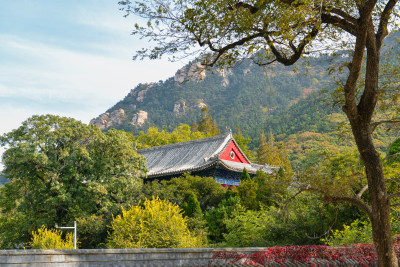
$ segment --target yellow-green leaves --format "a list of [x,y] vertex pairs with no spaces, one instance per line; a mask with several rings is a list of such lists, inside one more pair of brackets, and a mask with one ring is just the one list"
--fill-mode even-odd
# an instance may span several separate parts
[[74,249],[73,237],[73,233],[67,233],[65,239],[62,238],[62,234],[60,230],[48,229],[44,226],[43,226],[35,232],[31,232],[33,237],[30,244],[32,249]]
[[143,204],[143,207],[139,205],[133,206],[128,210],[123,210],[122,214],[117,216],[113,221],[111,225],[112,231],[108,239],[107,247],[111,248],[180,248],[199,247],[203,246],[201,237],[194,236],[189,230],[187,226],[187,220],[182,215],[178,206],[166,200],[164,201],[156,197],[151,200],[146,199]]

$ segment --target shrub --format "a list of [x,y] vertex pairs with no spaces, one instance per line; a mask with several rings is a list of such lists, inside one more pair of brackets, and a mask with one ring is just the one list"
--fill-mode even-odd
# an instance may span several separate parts
[[32,232],[33,237],[30,244],[32,249],[74,249],[73,238],[73,233],[67,233],[65,240],[63,240],[61,231],[52,229],[47,229],[44,225],[36,231]]
[[108,239],[107,248],[182,248],[199,247],[203,246],[202,238],[194,235],[188,228],[186,218],[183,217],[178,206],[166,200],[160,200],[158,197],[151,200],[146,199],[144,202],[144,207],[138,206],[133,206],[128,210],[123,210],[121,215],[119,215],[112,221],[111,226],[112,232]]
[[327,245],[334,246],[348,245],[360,243],[364,243],[371,244],[373,243],[372,232],[372,228],[371,223],[367,222],[363,222],[356,220],[349,225],[344,225],[342,230],[335,230],[331,232],[331,237],[326,240],[324,238],[323,240]]

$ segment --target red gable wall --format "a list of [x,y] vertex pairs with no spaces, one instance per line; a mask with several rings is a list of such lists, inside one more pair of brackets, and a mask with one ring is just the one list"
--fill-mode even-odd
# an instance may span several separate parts
[[[245,163],[250,164],[250,162],[248,162],[244,156],[240,151],[236,145],[232,140],[227,147],[222,153],[219,158],[225,160],[242,163]],[[232,160],[231,156],[231,152],[234,152],[234,157]]]

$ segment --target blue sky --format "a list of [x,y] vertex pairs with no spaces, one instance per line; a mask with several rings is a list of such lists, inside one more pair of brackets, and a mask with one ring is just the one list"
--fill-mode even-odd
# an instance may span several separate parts
[[119,10],[118,0],[89,0],[81,1],[75,0],[65,1],[43,0],[0,0],[0,135],[20,126],[22,121],[35,114],[53,114],[72,117],[87,123],[121,99],[139,83],[160,81],[172,76],[185,62],[170,63],[166,60],[152,61],[132,61],[132,54],[147,43],[129,35],[137,18],[130,16],[123,18],[124,13]]
[[173,75],[177,69],[184,65],[184,62],[171,63],[166,60],[158,61],[131,61],[134,51],[147,44],[130,35],[136,18],[132,16],[123,17],[124,13],[119,10],[118,0],[53,1],[45,0],[0,0],[0,7],[0,126],[0,134],[18,127],[22,121],[34,114],[54,114],[72,117],[87,123],[94,117],[105,111],[123,97],[139,83],[164,80]]

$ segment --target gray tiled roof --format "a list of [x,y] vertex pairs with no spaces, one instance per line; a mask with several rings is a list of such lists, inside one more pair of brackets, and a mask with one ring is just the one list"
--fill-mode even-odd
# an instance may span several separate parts
[[[233,138],[231,132],[216,136],[179,143],[139,150],[137,151],[146,158],[146,166],[149,171],[146,176],[150,178],[154,177],[177,174],[187,172],[191,172],[206,169],[216,164],[220,164],[226,168],[235,171],[241,172],[244,166],[250,173],[254,173],[261,167],[266,168],[266,166],[251,164],[236,163],[219,159],[220,154],[224,151],[227,146]],[[271,170],[265,172],[272,172],[272,168]]]
[[274,167],[266,165],[262,165],[251,163],[250,164],[234,162],[233,161],[223,160],[219,159],[220,164],[227,169],[238,172],[242,172],[245,167],[246,169],[249,173],[254,174],[260,169],[262,169],[265,173],[270,174],[274,172],[275,170],[279,169],[278,167]]

